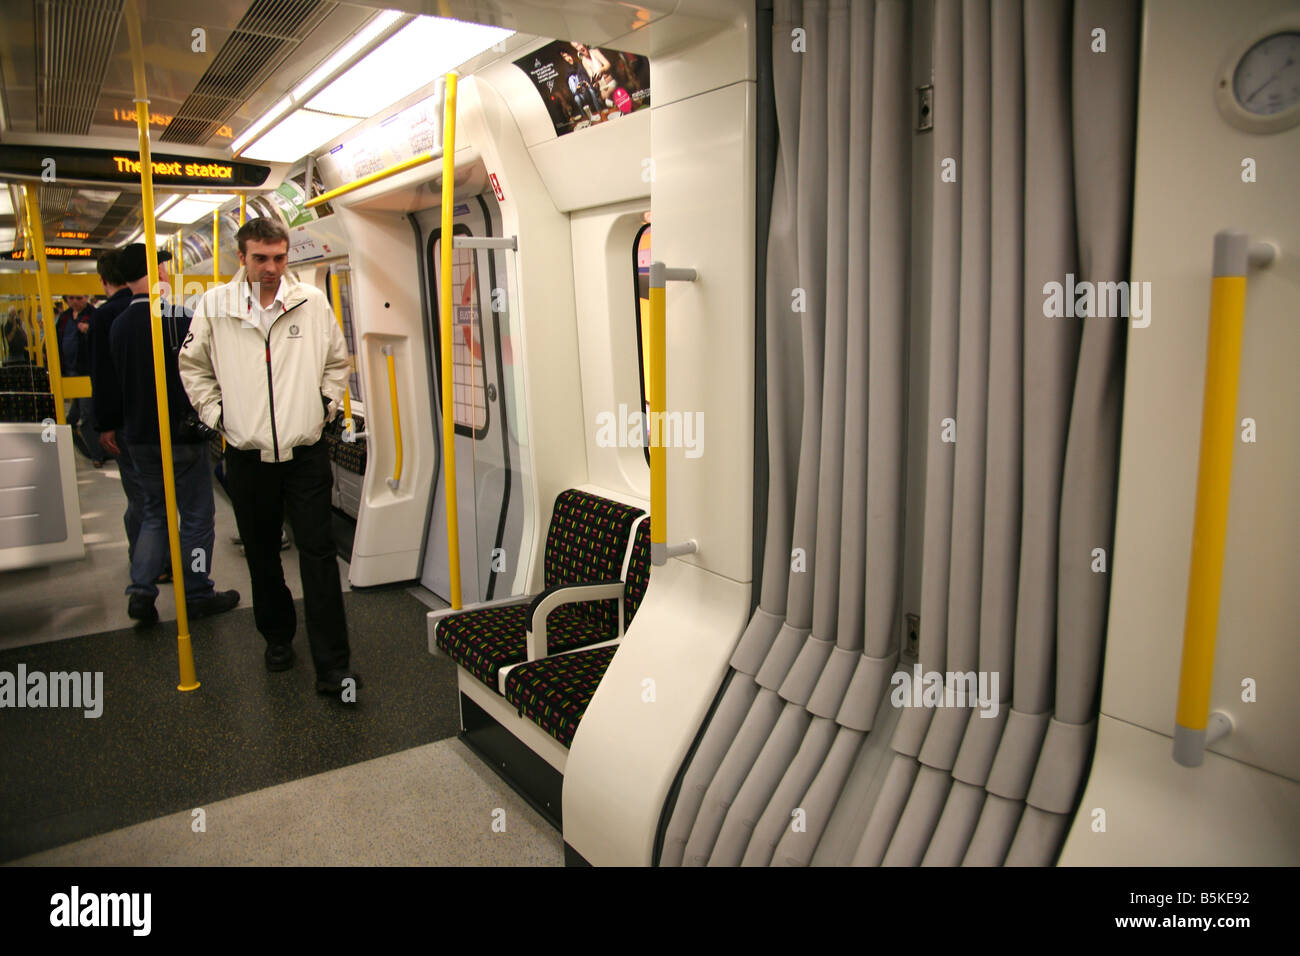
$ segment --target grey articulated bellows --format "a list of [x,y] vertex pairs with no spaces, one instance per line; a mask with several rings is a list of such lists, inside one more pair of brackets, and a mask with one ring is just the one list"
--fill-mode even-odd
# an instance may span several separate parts
[[[820,763],[831,740],[827,735],[820,753],[804,753],[803,736],[811,717],[804,708],[834,644],[839,579],[847,322],[848,217],[844,198],[848,193],[848,128],[846,122],[827,122],[825,117],[847,117],[851,83],[847,0],[829,0],[821,33],[807,55],[824,59],[824,72],[815,77],[824,90],[825,113],[815,117],[812,133],[821,125],[827,159],[825,260],[824,273],[811,279],[824,290],[824,338],[821,393],[821,421],[818,463],[813,571],[801,575],[801,586],[812,585],[813,609],[810,632],[803,633],[798,652],[776,690],[786,705],[775,729],[748,774],[726,818],[711,858],[711,865],[738,865],[743,860],[761,814],[770,852],[803,790],[789,797],[791,808],[763,814],[797,752],[805,763]],[[848,74],[850,84],[841,81]]]
[[[769,422],[770,500],[787,509],[768,525],[763,598],[732,659],[731,680],[693,759],[671,821],[663,861],[702,864],[1047,865],[1056,859],[1077,800],[1094,736],[1114,517],[1126,318],[1061,318],[1044,307],[1050,282],[1120,282],[1127,274],[1135,117],[1138,8],[1125,0],[935,0],[933,28],[934,176],[927,297],[930,328],[913,339],[928,372],[925,408],[907,407],[911,106],[909,5],[899,0],[859,3],[780,3],[773,39],[775,81],[799,68],[798,96],[777,90],[780,160],[769,246],[798,261],[795,279],[808,307],[800,322],[802,421]],[[925,436],[918,666],[948,676],[941,705],[884,707],[898,655],[908,417]],[[768,355],[789,300],[790,273],[769,256]],[[779,386],[799,379],[787,368],[768,381],[770,407],[795,405]],[[806,53],[784,58],[795,26],[806,31]],[[793,548],[806,569],[778,575]],[[1109,40],[1105,56],[1090,46],[1100,26]],[[888,728],[888,740],[868,737],[878,724]]]
[[[1110,315],[1085,322],[1075,381],[1063,477],[1060,540],[1055,715],[1051,718],[1027,798],[1028,806],[1007,858],[1007,864],[1043,865],[1052,863],[1061,845],[1093,744],[1108,602],[1114,525],[1127,315]],[[1075,6],[1073,75],[1074,137],[1080,278],[1094,283],[1126,281],[1129,275],[1129,243],[1135,136],[1139,23],[1137,6],[1120,0],[1081,0]],[[1108,44],[1105,56],[1081,53],[1097,28],[1104,29]],[[1095,135],[1102,127],[1112,130],[1106,138]]]
[[955,781],[923,860],[924,865],[960,865],[970,843],[986,797],[984,789],[1010,701],[1019,556],[1022,393],[1023,233],[1024,147],[1022,13],[1020,0],[993,0],[989,34],[991,95],[990,112],[990,231],[995,238],[990,251],[988,385],[983,528],[979,613],[979,663],[981,672],[999,674],[996,716],[970,713],[952,773]]

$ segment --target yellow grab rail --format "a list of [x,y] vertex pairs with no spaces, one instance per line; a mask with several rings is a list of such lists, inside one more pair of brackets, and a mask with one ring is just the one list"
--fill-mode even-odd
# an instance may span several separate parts
[[454,156],[455,152],[457,73],[449,72],[445,79],[443,145],[442,149],[443,169],[441,208],[440,276],[439,281],[441,328],[441,392],[445,496],[448,535],[450,604],[453,610],[461,609],[461,578],[455,450],[455,429],[453,399],[453,314],[452,277],[454,191]]
[[220,229],[219,208],[214,208],[213,213],[213,281],[214,285],[220,283],[220,279],[219,266],[220,262],[219,249]]
[[1251,248],[1245,235],[1223,230],[1215,235],[1204,396],[1193,538],[1173,750],[1174,761],[1191,768],[1203,763],[1205,748],[1232,730],[1231,717],[1221,712],[1210,713],[1210,705],[1236,425],[1235,421],[1241,362],[1247,264],[1267,265],[1276,256],[1276,248],[1267,243]]
[[304,208],[311,208],[353,191],[440,158],[443,154],[438,149],[395,164],[384,169],[361,177],[309,200],[303,204]]
[[666,414],[666,281],[696,281],[696,270],[688,268],[669,268],[661,261],[653,261],[650,267],[649,277],[650,413],[649,431],[651,483],[651,557],[653,566],[661,566],[671,557],[692,553],[698,549],[694,539],[675,545],[667,544],[666,479],[666,453],[663,440],[663,427]]
[[[142,208],[148,275],[152,334],[153,364],[167,521],[177,618],[180,682],[177,690],[190,691],[200,687],[195,671],[184,586],[185,578],[180,546],[166,373],[162,340],[161,310],[158,295],[159,276],[148,119],[148,103],[139,17],[136,0],[128,0],[125,16],[130,41],[138,131],[142,194]],[[212,555],[205,555],[205,567],[210,566]]]
[[[355,423],[353,419],[350,398],[350,378],[352,367],[352,357],[349,355],[349,384],[344,393],[344,441],[355,441]],[[341,333],[346,341],[346,334],[343,325],[341,307],[340,285],[336,266],[330,273],[330,281],[334,314]],[[395,421],[397,417],[395,387],[392,391]],[[401,452],[399,446],[398,458],[399,464]],[[391,369],[392,363],[391,356],[389,362]]]
[[58,425],[66,424],[60,353],[48,273],[48,266],[44,249],[43,227],[35,188],[24,185],[23,190],[30,242],[38,269],[37,276],[46,362],[55,406],[55,420]]
[[396,490],[399,486],[403,468],[403,446],[395,369],[394,348],[390,345],[386,345],[381,349],[386,358],[387,373],[394,431],[395,452],[394,475],[386,481],[391,490]]

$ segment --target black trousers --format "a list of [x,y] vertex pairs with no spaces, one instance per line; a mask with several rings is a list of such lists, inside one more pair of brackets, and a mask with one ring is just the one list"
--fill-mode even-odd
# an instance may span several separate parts
[[232,502],[251,578],[256,626],[269,644],[289,644],[296,632],[296,617],[292,597],[285,583],[280,558],[281,528],[286,513],[298,548],[308,637],[317,674],[349,666],[349,648],[335,543],[332,534],[331,492],[333,479],[325,440],[312,445],[295,447],[290,461],[262,462],[258,451],[245,451],[226,447],[226,486]]

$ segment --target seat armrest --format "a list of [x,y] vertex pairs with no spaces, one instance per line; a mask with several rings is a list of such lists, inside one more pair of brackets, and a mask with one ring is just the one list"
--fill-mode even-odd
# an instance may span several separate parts
[[521,595],[465,605],[458,609],[447,608],[429,611],[427,615],[427,632],[429,652],[434,656],[439,656],[443,653],[437,648],[436,639],[437,627],[440,621],[447,617],[465,612],[484,609],[505,607],[522,604],[526,604],[533,600],[533,595]]
[[546,621],[551,611],[564,604],[622,598],[624,582],[616,578],[607,581],[551,587],[534,597],[530,606],[526,642],[528,660],[536,660],[547,656],[547,638]]

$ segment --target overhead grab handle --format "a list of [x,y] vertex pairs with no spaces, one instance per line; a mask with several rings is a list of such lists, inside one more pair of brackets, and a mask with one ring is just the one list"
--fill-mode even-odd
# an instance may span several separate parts
[[1268,266],[1277,256],[1278,248],[1270,242],[1251,244],[1245,234],[1225,230],[1215,234],[1205,384],[1192,551],[1173,749],[1173,760],[1189,768],[1202,765],[1205,749],[1234,729],[1229,715],[1209,710],[1214,664],[1233,455],[1236,432],[1235,418],[1240,372],[1247,268]]
[[650,412],[651,528],[651,558],[653,566],[662,566],[669,558],[697,552],[698,545],[694,538],[673,546],[666,543],[666,460],[663,442],[663,426],[666,409],[666,303],[665,289],[667,281],[696,281],[698,274],[693,268],[670,268],[658,260],[650,264],[649,278]]
[[386,480],[388,485],[394,492],[399,487],[403,466],[403,446],[397,388],[393,345],[384,345],[381,351],[386,356],[387,373],[394,430],[395,452],[394,475]]

